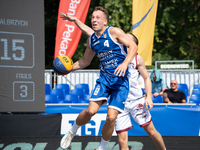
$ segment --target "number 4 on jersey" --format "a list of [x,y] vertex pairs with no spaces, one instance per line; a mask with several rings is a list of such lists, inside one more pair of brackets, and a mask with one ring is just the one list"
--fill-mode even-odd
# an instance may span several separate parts
[[109,43],[107,39],[104,43],[104,47],[105,46],[109,47]]

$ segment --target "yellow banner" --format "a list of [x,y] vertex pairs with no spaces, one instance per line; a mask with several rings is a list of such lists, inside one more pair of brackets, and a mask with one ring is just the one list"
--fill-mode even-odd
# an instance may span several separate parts
[[155,23],[157,11],[158,0],[133,0],[132,9],[132,33],[138,38],[139,42],[138,50],[138,54],[141,55],[145,62],[145,65],[152,65],[152,54],[154,35]]

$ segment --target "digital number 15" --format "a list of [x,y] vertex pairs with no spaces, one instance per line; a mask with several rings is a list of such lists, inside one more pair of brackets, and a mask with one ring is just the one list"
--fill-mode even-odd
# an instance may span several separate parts
[[[22,61],[25,57],[25,49],[21,46],[17,46],[17,43],[24,43],[24,40],[22,39],[12,39],[12,49],[13,53],[12,54],[12,58],[17,61]],[[8,40],[4,38],[0,40],[2,41],[1,42],[5,43],[4,44],[4,56],[0,58],[2,59],[0,60],[11,60],[11,57],[8,56]],[[20,51],[20,55],[18,57],[15,52],[17,51]]]

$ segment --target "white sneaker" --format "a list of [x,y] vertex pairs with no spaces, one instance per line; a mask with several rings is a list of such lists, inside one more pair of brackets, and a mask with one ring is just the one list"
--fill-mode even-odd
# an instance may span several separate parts
[[98,147],[98,148],[94,150],[106,150],[104,149],[99,146]]
[[72,140],[75,135],[72,131],[69,130],[67,133],[68,134],[65,134],[61,140],[60,145],[61,148],[64,149],[68,148],[71,143]]

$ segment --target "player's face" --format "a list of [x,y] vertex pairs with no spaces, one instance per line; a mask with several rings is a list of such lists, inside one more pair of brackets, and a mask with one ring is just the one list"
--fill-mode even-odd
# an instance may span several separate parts
[[101,11],[97,10],[99,11],[95,11],[92,13],[92,17],[91,21],[92,27],[95,32],[100,32],[104,27],[107,23],[107,20],[105,14]]

